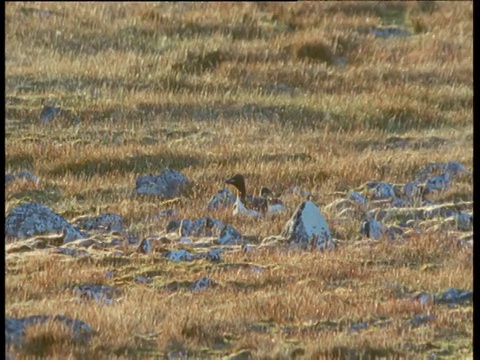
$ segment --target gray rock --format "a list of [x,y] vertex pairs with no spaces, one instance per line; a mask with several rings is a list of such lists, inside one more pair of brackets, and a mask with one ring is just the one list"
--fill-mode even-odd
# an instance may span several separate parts
[[178,220],[174,219],[176,220],[171,220],[166,226],[165,230],[167,233],[171,233],[177,231],[180,227],[182,220]]
[[104,285],[79,285],[74,287],[72,293],[77,296],[82,300],[94,300],[101,304],[111,304],[118,300],[120,293],[120,289],[116,287]]
[[332,240],[331,234],[325,219],[315,204],[310,201],[306,201],[299,205],[292,217],[286,224],[281,234],[281,236],[287,239],[291,243],[308,247],[313,245],[318,249],[333,248],[335,245]]
[[242,236],[240,232],[230,225],[226,225],[221,232],[221,233],[218,239],[218,243],[221,245],[238,245],[242,243]]
[[165,257],[166,258],[175,262],[185,261],[189,261],[193,260],[193,256],[187,251],[182,249],[183,250],[173,250],[169,252],[164,255]]
[[192,236],[218,236],[223,228],[224,226],[223,222],[217,219],[211,218],[200,218],[195,220],[184,219],[180,222],[179,229],[179,234],[181,237]]
[[57,107],[51,106],[45,106],[42,110],[39,120],[42,124],[45,124],[49,123],[54,120],[54,119],[61,111],[61,109]]
[[95,229],[100,229],[112,232],[121,232],[123,228],[124,223],[124,219],[122,216],[112,213],[104,213],[97,216],[84,216],[76,218],[71,222],[80,227],[80,228],[89,231]]
[[468,231],[473,230],[473,214],[464,211],[460,211],[455,215],[455,219],[456,225],[458,230],[464,231]]
[[222,209],[231,206],[235,203],[236,197],[228,188],[226,188],[219,190],[209,201],[207,207],[208,212],[209,211]]
[[361,227],[361,234],[369,238],[372,238],[377,240],[380,239],[386,235],[390,235],[387,227],[379,221],[373,219],[371,220],[366,220],[362,222]]
[[23,239],[46,233],[57,233],[63,230],[64,236],[64,243],[87,237],[84,234],[75,228],[66,220],[61,216],[43,205],[37,203],[25,202],[18,206],[9,213],[5,221],[5,235],[18,239]]
[[217,286],[218,284],[214,281],[207,277],[205,277],[198,280],[191,285],[189,286],[188,290],[195,292],[202,291],[203,291],[211,287]]
[[450,181],[450,173],[446,172],[438,176],[428,179],[425,186],[425,190],[428,192],[442,191],[446,189],[449,185]]
[[42,324],[51,321],[56,321],[64,323],[72,332],[72,339],[76,341],[88,341],[93,333],[92,328],[86,323],[80,320],[72,319],[62,315],[51,316],[47,315],[34,315],[22,318],[5,318],[5,345],[9,346],[14,344],[21,345],[22,342],[25,335],[25,331],[27,327],[35,324]]
[[176,170],[165,169],[160,175],[153,175],[139,176],[136,181],[136,193],[142,195],[159,195],[167,199],[171,199],[186,194],[191,190],[193,183],[186,177]]
[[379,182],[371,191],[372,195],[372,199],[376,200],[389,199],[395,199],[396,197],[394,189],[392,185],[384,182]]

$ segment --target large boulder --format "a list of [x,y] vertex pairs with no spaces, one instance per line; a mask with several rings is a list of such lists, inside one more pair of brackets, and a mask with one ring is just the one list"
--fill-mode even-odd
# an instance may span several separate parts
[[17,239],[24,239],[38,235],[49,233],[58,233],[63,231],[64,237],[64,244],[79,239],[87,237],[72,225],[60,215],[54,212],[50,209],[41,204],[29,202],[25,202],[18,206],[9,213],[5,221],[5,235]]
[[334,246],[331,234],[325,219],[315,204],[310,201],[306,201],[300,204],[291,218],[286,224],[281,234],[281,236],[285,238],[293,245],[298,245],[303,248],[314,247],[320,249],[333,248]]

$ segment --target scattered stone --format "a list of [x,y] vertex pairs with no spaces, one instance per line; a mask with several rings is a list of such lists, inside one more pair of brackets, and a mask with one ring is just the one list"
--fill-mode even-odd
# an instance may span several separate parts
[[176,170],[166,169],[159,175],[153,175],[139,176],[136,181],[136,193],[142,195],[159,195],[167,199],[170,199],[187,194],[193,186],[193,182]]
[[425,186],[425,191],[426,189],[427,193],[439,191],[444,191],[450,185],[449,180],[450,182],[450,174],[448,173],[444,173],[444,174],[428,179]]
[[153,249],[152,248],[151,240],[147,238],[143,238],[145,239],[142,239],[137,248],[136,252],[144,254],[148,254],[152,252]]
[[373,219],[371,220],[364,220],[361,225],[361,234],[367,237],[368,238],[372,238],[377,240],[381,239],[387,234],[388,230],[388,228],[383,224],[379,221]]
[[25,202],[18,206],[10,212],[5,221],[5,235],[18,239],[24,239],[38,235],[48,233],[57,233],[62,231],[64,235],[64,244],[78,239],[85,238],[87,236],[75,228],[61,216],[43,205],[37,203]]
[[195,282],[190,286],[189,286],[188,290],[196,292],[203,291],[209,288],[214,287],[218,285],[216,282],[211,279],[207,277],[204,277]]
[[292,217],[286,224],[281,234],[281,236],[286,238],[290,243],[306,246],[314,246],[318,249],[334,248],[334,245],[331,234],[327,224],[323,216],[316,205],[310,201],[306,201],[299,205]]
[[372,34],[376,37],[384,38],[395,37],[408,37],[412,35],[412,33],[408,30],[397,27],[393,27],[391,26],[389,27],[375,27],[371,30]]
[[36,184],[40,183],[38,182],[40,181],[38,177],[34,175],[31,172],[24,170],[16,174],[5,173],[5,185],[18,179],[22,179],[26,181],[30,181]]
[[431,321],[435,319],[435,316],[431,314],[418,314],[420,315],[415,315],[411,320],[410,318],[409,322],[412,326],[413,327],[418,327],[422,325],[424,325]]
[[[216,236],[220,233],[224,226],[223,222],[217,219],[211,218],[201,218],[193,221],[189,219],[185,219],[181,220],[179,227],[179,234],[181,237],[192,236]],[[173,229],[175,223],[170,222],[167,231]]]
[[215,248],[217,249],[212,249],[207,252],[205,257],[208,261],[215,262],[220,262],[222,261],[221,252],[222,254],[222,249],[220,248]]
[[218,243],[221,245],[238,245],[242,243],[242,236],[240,232],[230,225],[226,225],[221,232],[219,237],[218,238]]
[[193,244],[193,240],[190,238],[186,237],[182,237],[178,242],[180,244],[184,244],[182,245],[189,244]]
[[178,215],[178,211],[174,209],[167,209],[163,211],[157,216],[160,218],[170,218],[174,217]]
[[42,110],[42,111],[39,118],[40,123],[45,124],[49,123],[54,120],[57,115],[62,111],[60,108],[52,106],[45,106]]
[[72,223],[83,229],[88,231],[93,230],[103,230],[111,232],[122,232],[124,223],[125,222],[123,217],[117,214],[111,213],[104,213],[97,216],[92,216],[86,215],[73,219]]
[[359,205],[360,206],[364,206],[367,204],[367,200],[363,195],[358,192],[354,191],[353,191],[349,194],[348,199],[349,200],[355,204]]
[[379,182],[371,191],[372,199],[375,200],[391,199],[395,199],[396,195],[394,189],[392,185],[384,182]]
[[473,214],[463,211],[459,211],[455,216],[455,220],[457,229],[461,231],[469,231],[473,230]]
[[176,220],[171,220],[166,226],[165,231],[168,233],[172,233],[176,231],[180,228],[180,223],[181,225],[182,220],[178,220],[174,219]]
[[175,262],[185,261],[189,261],[193,260],[193,258],[191,254],[187,251],[182,249],[183,250],[174,250],[170,251],[164,255],[164,257]]
[[455,288],[450,288],[445,291],[439,295],[430,293],[421,293],[417,294],[412,298],[417,301],[418,301],[423,305],[430,303],[444,304],[455,305],[469,302],[473,302],[473,291],[459,290]]
[[427,165],[421,170],[416,174],[416,179],[420,181],[426,181],[429,176],[435,173],[439,174],[443,174],[448,173],[450,177],[455,177],[461,174],[467,174],[471,175],[473,173],[462,164],[454,161],[449,162],[441,163],[431,163]]
[[436,298],[437,302],[439,303],[454,304],[458,304],[468,302],[473,302],[473,291],[460,290],[455,288],[450,288],[442,293],[439,297]]
[[368,324],[364,322],[359,322],[361,323],[356,323],[351,325],[349,329],[349,332],[352,333],[357,332],[364,329],[368,328],[369,325]]
[[141,276],[140,276],[135,279],[136,284],[137,283],[142,284],[149,284],[153,282],[153,280],[152,279]]
[[109,305],[114,303],[115,301],[119,299],[120,291],[118,288],[112,286],[102,285],[81,285],[75,286],[72,291],[74,295],[78,296],[82,300],[94,300],[101,304],[105,304]]
[[406,197],[410,199],[417,199],[422,197],[424,189],[424,185],[419,181],[415,180],[410,182],[404,185],[403,192]]
[[218,210],[230,207],[231,206],[235,203],[236,197],[228,188],[224,188],[224,189],[219,190],[209,201],[207,205],[207,210],[209,211]]
[[58,253],[74,257],[89,257],[90,255],[90,253],[88,251],[80,249],[63,247],[58,247],[55,252]]
[[15,344],[20,345],[24,339],[27,327],[36,324],[42,324],[51,321],[56,321],[64,323],[72,332],[72,339],[75,341],[79,341],[86,342],[91,338],[93,331],[91,327],[86,323],[76,319],[71,319],[65,316],[61,315],[52,316],[48,315],[34,315],[22,318],[5,318],[5,345],[8,346]]

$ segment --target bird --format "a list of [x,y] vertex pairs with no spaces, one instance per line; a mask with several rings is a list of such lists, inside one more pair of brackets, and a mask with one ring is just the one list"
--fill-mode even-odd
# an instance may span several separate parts
[[225,183],[234,186],[237,190],[239,195],[236,200],[234,207],[234,215],[239,214],[243,214],[255,217],[257,217],[261,214],[264,215],[268,213],[273,213],[285,210],[284,206],[280,199],[275,198],[274,194],[268,187],[263,187],[260,192],[260,196],[247,195],[245,181],[243,174],[235,174],[234,176],[226,180]]

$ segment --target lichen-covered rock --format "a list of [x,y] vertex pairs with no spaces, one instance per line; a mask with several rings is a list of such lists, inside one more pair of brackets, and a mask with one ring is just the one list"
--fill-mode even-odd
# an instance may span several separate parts
[[403,190],[403,194],[409,199],[414,199],[421,198],[423,194],[424,186],[420,181],[413,181],[409,182],[404,186]]
[[425,181],[431,175],[435,173],[444,173],[442,174],[448,173],[450,177],[454,177],[461,174],[471,174],[471,171],[467,169],[464,165],[458,162],[454,161],[442,163],[431,163],[426,165],[423,169],[419,171],[416,175],[417,180],[421,181]]
[[[211,218],[200,218],[195,220],[185,219],[182,220],[179,225],[179,234],[181,237],[192,236],[216,236],[220,233],[224,226],[223,222],[217,219]],[[173,229],[172,225],[169,229]]]
[[142,195],[159,195],[167,199],[169,199],[186,194],[191,190],[193,184],[189,179],[179,172],[175,170],[166,169],[159,175],[151,175],[139,176],[136,181],[136,193]]
[[310,201],[306,201],[299,205],[292,217],[286,224],[280,236],[287,238],[286,239],[291,243],[308,247],[313,245],[318,249],[333,248],[334,246],[329,228],[323,216],[316,205]]
[[218,243],[221,245],[238,245],[242,243],[242,236],[240,232],[230,225],[226,225],[221,232],[220,235],[218,239]]
[[349,194],[348,199],[348,200],[352,201],[352,203],[357,205],[360,206],[364,206],[367,204],[367,200],[363,195],[358,192],[354,191],[353,191]]
[[97,216],[84,216],[78,217],[71,222],[76,225],[82,229],[89,231],[95,229],[99,230],[99,229],[108,231],[113,232],[121,232],[123,228],[124,222],[124,218],[118,214],[110,213],[104,213]]
[[8,346],[16,344],[20,346],[25,336],[26,327],[36,324],[42,324],[51,321],[57,321],[65,324],[72,333],[72,339],[75,341],[88,341],[93,333],[92,328],[86,323],[80,320],[75,319],[71,319],[65,316],[61,315],[52,316],[48,315],[33,315],[28,317],[18,318],[5,318],[5,345]]
[[449,185],[450,181],[450,175],[448,172],[438,176],[428,179],[425,185],[425,190],[428,192],[442,191],[446,189]]
[[84,234],[75,228],[66,220],[61,216],[43,205],[37,203],[25,202],[20,205],[11,211],[6,218],[5,223],[5,235],[18,239],[23,239],[46,233],[60,232],[63,231],[64,237],[64,244],[74,240],[87,237]]
[[207,210],[210,211],[214,210],[218,210],[232,206],[235,203],[236,197],[228,188],[224,188],[224,189],[219,190],[209,201],[207,205]]
[[371,188],[371,193],[372,199],[376,200],[389,199],[395,199],[396,195],[394,189],[392,185],[384,182],[379,182],[372,190]]

